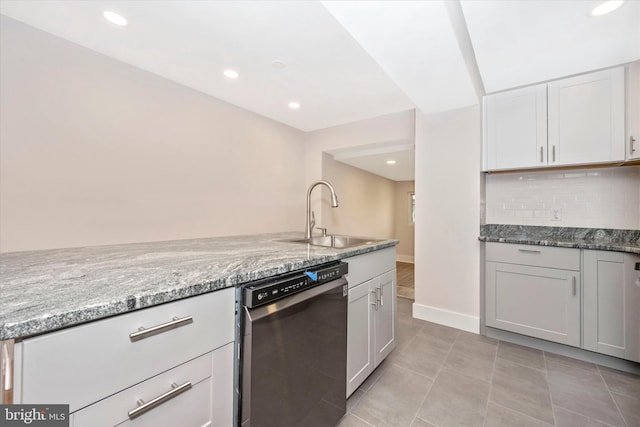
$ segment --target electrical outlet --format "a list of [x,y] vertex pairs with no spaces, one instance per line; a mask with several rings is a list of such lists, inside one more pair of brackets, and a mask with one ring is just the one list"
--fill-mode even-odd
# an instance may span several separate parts
[[560,208],[555,208],[550,210],[551,218],[552,221],[561,221],[562,219],[562,209]]

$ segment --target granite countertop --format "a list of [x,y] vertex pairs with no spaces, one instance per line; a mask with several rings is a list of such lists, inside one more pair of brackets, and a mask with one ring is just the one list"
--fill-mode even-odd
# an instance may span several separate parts
[[640,254],[640,230],[599,229],[589,228],[557,227],[490,224],[481,226],[481,230],[479,240],[487,242],[496,242],[574,248],[613,251]]
[[336,249],[284,242],[280,240],[303,237],[299,232],[211,238],[48,250],[6,253],[0,254],[0,340],[22,338],[167,302],[239,285],[243,283],[300,269],[396,245],[398,240],[383,240],[370,244],[347,249]]

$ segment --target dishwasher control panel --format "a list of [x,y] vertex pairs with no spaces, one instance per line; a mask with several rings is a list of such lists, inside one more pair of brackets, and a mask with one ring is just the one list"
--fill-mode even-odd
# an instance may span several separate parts
[[303,271],[298,271],[248,284],[244,288],[244,305],[251,308],[266,304],[287,296],[316,286],[341,277],[348,273],[348,264],[344,262],[339,262],[332,264],[326,264],[308,269]]

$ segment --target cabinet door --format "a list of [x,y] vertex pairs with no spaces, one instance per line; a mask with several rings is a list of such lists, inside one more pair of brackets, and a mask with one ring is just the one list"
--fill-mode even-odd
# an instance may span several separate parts
[[372,323],[372,318],[371,301],[375,302],[369,290],[374,289],[379,280],[376,278],[349,289],[349,295],[347,341],[347,397],[352,394],[373,370],[373,360],[371,335]]
[[[625,260],[625,254],[614,252],[584,250],[584,348],[593,351],[625,359],[640,361],[640,309],[640,289],[635,284],[635,279],[640,273],[634,274],[634,268],[633,256],[629,254]],[[635,256],[636,260],[640,262],[640,257]]]
[[624,160],[625,126],[624,67],[617,68],[560,80],[548,83],[548,165],[558,165],[585,164]]
[[494,262],[487,262],[486,269],[486,325],[493,327],[574,346],[580,346],[580,272],[573,271]]
[[485,157],[486,169],[490,170],[545,166],[547,162],[547,117],[546,84],[533,86],[486,96],[484,100]]
[[[396,297],[395,293],[396,275],[395,269],[380,276],[379,289],[377,291],[378,304],[373,306],[374,312],[374,360],[376,368],[382,362],[395,347],[395,327]],[[375,298],[376,294],[372,294]]]
[[627,88],[626,92],[627,96],[627,131],[626,142],[627,146],[625,150],[626,154],[627,160],[640,159],[640,60],[628,65],[627,72]]

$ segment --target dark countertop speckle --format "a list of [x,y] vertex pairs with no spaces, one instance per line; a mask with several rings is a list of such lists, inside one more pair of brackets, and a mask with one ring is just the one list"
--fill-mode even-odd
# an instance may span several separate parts
[[239,285],[243,283],[397,245],[398,240],[383,240],[370,244],[347,249],[334,249],[280,241],[289,238],[303,237],[298,232],[258,235],[223,237],[104,246],[4,253],[0,254],[0,340],[22,338],[163,303]]
[[599,229],[589,228],[556,227],[488,224],[481,227],[479,240],[486,242],[496,242],[573,248],[612,251],[640,254],[640,230]]

